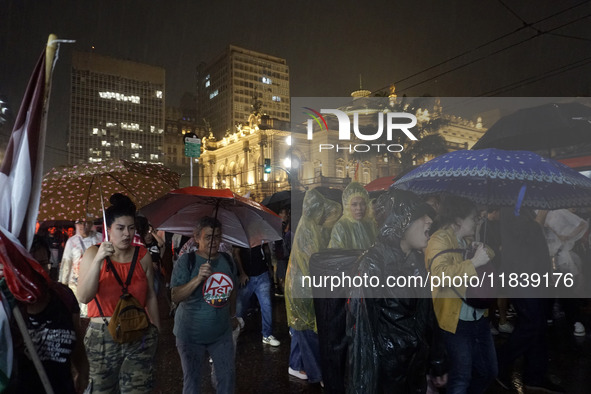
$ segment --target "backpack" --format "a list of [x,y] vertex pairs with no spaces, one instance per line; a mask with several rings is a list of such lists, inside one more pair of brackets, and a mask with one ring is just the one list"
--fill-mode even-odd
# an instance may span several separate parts
[[[458,297],[462,299],[465,303],[474,308],[481,309],[487,309],[494,305],[495,299],[496,299],[493,284],[490,278],[490,274],[484,274],[487,273],[492,273],[493,278],[496,274],[493,264],[488,263],[480,267],[475,268],[476,272],[479,277],[484,279],[479,287],[468,286],[466,290],[465,297],[462,297],[455,287],[451,287]],[[430,260],[429,267],[429,271],[431,271],[431,267],[435,258],[446,253],[459,253],[463,255],[464,260],[471,259],[473,256],[474,251],[470,249],[446,249],[438,253]]]
[[122,293],[109,322],[106,320],[97,298],[94,298],[100,313],[103,318],[114,341],[118,343],[127,343],[135,341],[142,337],[149,326],[149,320],[144,308],[136,298],[127,291],[136,265],[139,251],[139,247],[136,247],[129,271],[124,285],[122,281],[109,258],[106,259],[107,269],[112,269],[114,275],[116,279],[122,287]]

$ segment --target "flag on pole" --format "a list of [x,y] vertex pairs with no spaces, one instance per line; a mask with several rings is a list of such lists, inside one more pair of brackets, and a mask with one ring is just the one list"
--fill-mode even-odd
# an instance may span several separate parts
[[4,233],[11,232],[25,248],[29,249],[32,243],[39,205],[42,177],[42,170],[46,121],[43,115],[46,83],[45,54],[45,49],[38,62],[23,98],[0,170],[0,227],[4,229]]
[[[43,51],[27,87],[0,169],[0,284],[5,284],[17,300],[31,303],[37,301],[42,294],[43,287],[41,281],[49,281],[48,276],[39,263],[32,258],[28,251],[34,236],[40,197],[46,125],[46,90],[49,80],[47,76],[51,68],[46,69],[46,51],[53,58],[55,44],[51,44]],[[9,333],[6,329],[8,321],[8,315],[4,302],[0,302],[3,312],[0,316],[0,390],[11,375],[12,365],[12,345]],[[14,316],[29,352],[36,353],[31,355],[46,390],[53,391],[29,336],[18,308],[13,307]],[[0,300],[5,301],[6,294],[0,291]],[[56,36],[51,35],[49,40],[55,40]]]

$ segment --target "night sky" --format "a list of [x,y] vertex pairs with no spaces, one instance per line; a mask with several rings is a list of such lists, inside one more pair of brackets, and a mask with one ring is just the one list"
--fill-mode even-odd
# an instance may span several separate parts
[[0,0],[0,95],[4,97],[13,111],[17,111],[29,77],[49,34],[54,32],[59,38],[76,40],[76,44],[62,44],[58,63],[54,74],[46,155],[46,169],[58,164],[65,164],[67,142],[70,59],[73,50],[89,51],[93,45],[96,53],[164,67],[166,71],[166,106],[177,106],[182,93],[195,87],[195,67],[202,61],[209,61],[229,44],[285,58],[290,68],[292,96],[347,96],[359,87],[359,74],[365,89],[376,91],[396,82],[397,94],[448,96],[591,96],[591,1],[518,0],[396,1],[236,1],[169,0],[165,1],[113,0],[88,1],[38,0]]

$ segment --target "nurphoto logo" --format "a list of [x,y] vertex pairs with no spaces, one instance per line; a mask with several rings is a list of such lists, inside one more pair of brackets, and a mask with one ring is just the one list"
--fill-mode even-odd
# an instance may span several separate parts
[[[377,112],[377,119],[378,123],[376,132],[371,134],[366,134],[361,131],[359,125],[359,112],[353,112],[353,122],[348,115],[343,111],[335,109],[321,109],[320,112],[308,107],[304,107],[304,113],[311,117],[307,121],[307,139],[312,141],[314,132],[314,123],[316,123],[320,131],[329,130],[327,121],[322,114],[330,114],[336,116],[338,124],[339,141],[351,141],[351,122],[354,134],[357,139],[364,141],[376,141],[382,139],[385,131],[385,137],[387,141],[392,141],[395,132],[401,132],[412,140],[418,140],[416,136],[409,130],[417,125],[417,119],[415,115],[402,112]],[[374,143],[372,144],[351,144],[347,145],[333,144],[319,144],[319,151],[330,150],[356,152],[367,152],[374,149],[378,152],[385,150],[389,152],[399,152],[403,150],[403,146],[399,144],[395,144]]]

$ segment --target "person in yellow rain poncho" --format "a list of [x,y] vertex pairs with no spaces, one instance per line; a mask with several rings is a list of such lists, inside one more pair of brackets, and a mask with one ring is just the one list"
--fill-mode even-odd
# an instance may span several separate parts
[[285,296],[287,319],[292,337],[288,373],[302,380],[307,380],[311,383],[317,383],[323,381],[319,361],[319,353],[318,338],[316,332],[316,321],[311,288],[302,286],[302,277],[310,275],[309,260],[312,254],[328,246],[331,229],[340,216],[342,211],[340,204],[326,198],[318,191],[314,189],[308,191],[304,197],[302,217],[297,227],[287,270],[285,285]]
[[336,249],[360,249],[365,250],[372,246],[375,240],[377,233],[377,227],[371,209],[369,195],[363,186],[359,183],[355,182],[351,182],[345,189],[342,196],[343,206],[343,215],[338,221],[332,229],[330,241],[328,247]]

